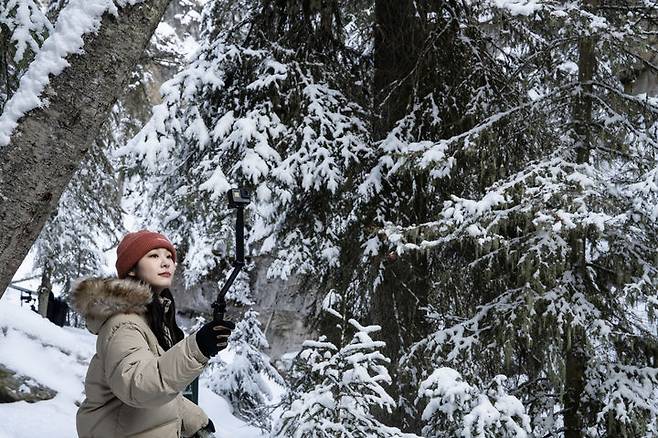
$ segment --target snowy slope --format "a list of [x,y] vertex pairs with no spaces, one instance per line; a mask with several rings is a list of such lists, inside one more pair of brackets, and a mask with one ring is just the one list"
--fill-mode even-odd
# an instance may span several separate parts
[[[76,403],[83,400],[83,383],[89,361],[94,354],[96,337],[86,330],[69,327],[59,328],[26,307],[21,307],[18,293],[9,289],[0,301],[0,363],[12,370],[56,391],[57,395],[54,399],[33,403],[20,402],[0,404],[0,438],[32,438],[36,436],[47,436],[51,438],[69,438],[77,436],[75,426]],[[259,438],[265,436],[262,432],[231,415],[232,409],[226,401],[208,389],[204,375],[200,383],[200,404],[218,428],[217,437]],[[222,360],[230,361],[233,355],[229,352],[222,352]]]

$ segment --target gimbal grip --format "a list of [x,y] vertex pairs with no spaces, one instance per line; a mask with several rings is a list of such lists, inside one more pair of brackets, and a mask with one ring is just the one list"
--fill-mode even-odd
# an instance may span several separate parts
[[226,308],[226,302],[222,300],[223,301],[218,303],[216,302],[212,304],[213,310],[213,320],[216,321],[224,321],[224,317]]

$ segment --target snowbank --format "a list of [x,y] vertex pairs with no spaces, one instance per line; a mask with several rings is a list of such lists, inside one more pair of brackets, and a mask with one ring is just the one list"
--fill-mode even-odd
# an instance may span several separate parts
[[[75,426],[76,402],[83,400],[83,383],[88,364],[95,351],[96,337],[86,330],[69,327],[60,328],[32,311],[26,306],[20,307],[19,293],[9,289],[0,301],[0,363],[9,369],[27,377],[58,392],[54,399],[34,403],[18,402],[0,404],[0,438],[32,438],[36,436],[47,436],[51,438],[69,438],[77,436]],[[217,437],[261,438],[265,436],[260,430],[232,416],[232,408],[225,400],[208,389],[207,378],[201,377],[199,393],[200,405],[218,427]],[[231,362],[233,355],[229,350],[221,354],[222,361]]]

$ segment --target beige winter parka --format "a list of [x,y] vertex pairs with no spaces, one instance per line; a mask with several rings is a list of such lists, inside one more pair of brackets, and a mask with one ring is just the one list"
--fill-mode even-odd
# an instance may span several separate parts
[[115,438],[124,437],[147,438],[168,438],[192,436],[208,423],[208,417],[199,407],[182,396],[181,391],[201,373],[208,360],[200,351],[195,336],[188,336],[165,352],[159,345],[155,335],[149,327],[144,316],[146,305],[152,300],[152,293],[148,287],[131,280],[93,278],[78,282],[73,291],[73,305],[86,319],[88,329],[97,336],[96,353],[91,360],[85,382],[86,397],[78,410],[77,419],[77,430],[80,438]]

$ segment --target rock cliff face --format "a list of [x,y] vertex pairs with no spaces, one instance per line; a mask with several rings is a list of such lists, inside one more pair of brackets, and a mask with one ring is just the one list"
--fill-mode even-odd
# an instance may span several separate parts
[[304,287],[299,277],[294,276],[286,281],[271,279],[267,279],[267,271],[272,259],[263,257],[256,261],[255,266],[251,273],[251,281],[253,297],[255,302],[254,309],[260,313],[260,319],[263,324],[263,330],[270,344],[269,354],[274,359],[280,359],[285,353],[299,350],[304,340],[318,338],[315,328],[310,325],[310,317],[315,311],[317,300],[317,292],[309,287]]
[[653,71],[648,68],[641,68],[634,72],[634,76],[625,86],[625,91],[631,94],[636,95],[645,93],[649,96],[654,96],[658,95],[658,79]]
[[[294,275],[286,281],[267,278],[267,270],[272,261],[271,257],[257,257],[252,259],[252,266],[245,276],[237,281],[235,286],[240,287],[239,281],[248,282],[254,309],[260,314],[261,327],[271,347],[266,352],[273,361],[280,360],[285,353],[299,350],[304,340],[317,338],[316,330],[309,322],[317,304],[317,292],[311,288],[304,287],[300,278]],[[199,314],[209,317],[211,310],[211,305],[224,282],[207,282],[199,286],[186,289],[183,284],[184,273],[178,271],[173,292],[178,310],[181,315],[183,324],[191,324],[190,318]],[[227,309],[227,319],[239,320],[248,307],[230,302]]]
[[625,92],[633,95],[646,94],[649,96],[654,96],[658,95],[658,78],[652,66],[655,66],[658,61],[658,55],[655,49],[658,45],[658,37],[654,34],[648,37],[652,50],[643,49],[636,52],[639,56],[632,62],[624,64],[620,71],[616,72],[624,87]]

